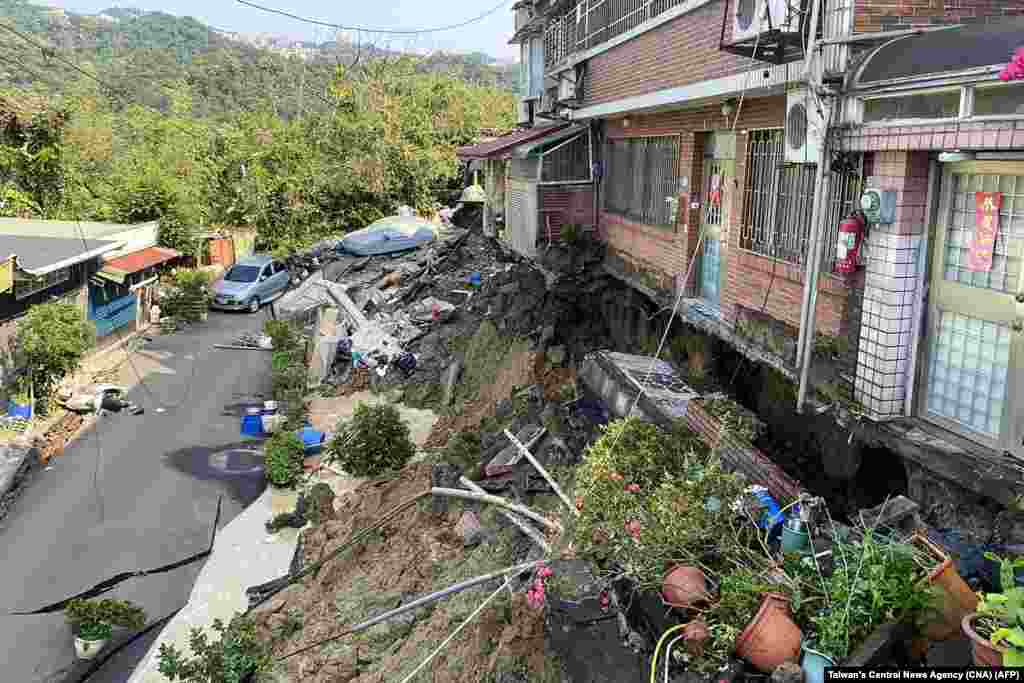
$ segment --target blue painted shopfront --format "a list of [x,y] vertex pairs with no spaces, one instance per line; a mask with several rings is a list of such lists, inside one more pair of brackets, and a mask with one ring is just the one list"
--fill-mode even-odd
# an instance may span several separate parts
[[101,338],[109,335],[120,329],[129,325],[136,320],[137,310],[137,296],[123,287],[112,285],[102,287],[95,284],[90,284],[89,291],[89,319],[95,322],[97,330],[97,336]]

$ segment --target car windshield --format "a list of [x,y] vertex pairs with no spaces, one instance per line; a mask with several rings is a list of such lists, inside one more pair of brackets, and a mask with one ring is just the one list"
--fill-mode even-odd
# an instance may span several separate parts
[[228,270],[224,277],[225,281],[231,282],[248,283],[257,282],[261,269],[256,266],[249,266],[235,265]]

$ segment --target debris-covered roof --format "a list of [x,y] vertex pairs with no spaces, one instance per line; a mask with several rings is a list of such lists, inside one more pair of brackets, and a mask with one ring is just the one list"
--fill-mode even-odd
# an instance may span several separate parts
[[86,261],[118,248],[122,242],[116,241],[86,240],[73,238],[39,237],[0,235],[0,254],[15,254],[19,269],[35,276],[44,275],[62,268]]
[[512,149],[518,146],[547,136],[564,128],[570,124],[561,123],[550,126],[537,127],[525,129],[516,132],[493,140],[475,145],[461,147],[456,150],[458,157],[464,159],[481,159],[498,158],[510,153]]
[[971,25],[901,37],[887,43],[867,57],[854,80],[854,87],[863,87],[896,79],[958,73],[975,68],[1002,65],[1010,61],[1015,50],[1024,43],[1024,17],[1001,17],[999,23]]

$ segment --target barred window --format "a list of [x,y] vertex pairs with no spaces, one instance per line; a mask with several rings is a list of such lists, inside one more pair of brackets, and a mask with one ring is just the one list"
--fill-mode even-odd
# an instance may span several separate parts
[[51,272],[45,275],[37,277],[29,276],[23,276],[19,273],[14,282],[14,294],[16,299],[20,300],[39,292],[65,282],[71,278],[71,267],[66,267]]
[[[815,164],[784,164],[784,131],[780,129],[751,131],[748,141],[743,218],[740,247],[750,251],[800,265],[804,264],[809,241],[817,168]],[[835,243],[835,233],[842,216],[855,208],[860,185],[860,157],[855,165],[834,169],[830,178],[826,220],[826,245]]]
[[591,180],[591,169],[589,132],[583,132],[574,138],[559,145],[544,154],[542,164],[542,182],[585,182]]
[[678,136],[665,137],[644,137],[608,140],[605,152],[606,171],[603,182],[604,207],[606,211],[618,214],[641,223],[662,227],[673,227],[673,200],[677,199],[679,191],[679,169],[680,145]]

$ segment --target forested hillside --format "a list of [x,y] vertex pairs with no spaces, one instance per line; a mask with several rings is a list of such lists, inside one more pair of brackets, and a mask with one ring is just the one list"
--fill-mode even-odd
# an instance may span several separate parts
[[472,141],[482,129],[508,129],[514,125],[514,94],[494,81],[480,83],[489,68],[486,57],[475,55],[458,68],[443,54],[427,59],[380,52],[339,44],[321,60],[307,62],[232,42],[193,20],[127,10],[112,11],[119,21],[47,14],[45,9],[20,0],[0,0],[0,20],[24,37],[0,29],[0,215],[129,222],[161,219],[161,238],[166,245],[189,250],[198,231],[220,225],[256,226],[261,247],[286,249],[339,231],[358,228],[406,203],[427,211],[459,183],[455,147]]
[[[75,63],[90,66],[103,81],[137,101],[163,109],[169,103],[160,90],[169,81],[183,80],[192,87],[197,113],[204,116],[232,115],[235,111],[268,108],[286,119],[301,111],[323,111],[328,105],[322,100],[339,64],[350,64],[358,58],[400,56],[373,46],[331,42],[322,46],[315,59],[305,61],[230,40],[193,18],[114,7],[95,17],[56,12],[24,0],[0,0],[0,19],[67,55],[73,55]],[[0,36],[0,83],[60,93],[74,70],[6,34]],[[514,90],[518,84],[516,68],[492,66],[490,57],[479,53],[464,55],[439,53],[415,60],[418,71],[453,75],[472,84]]]

